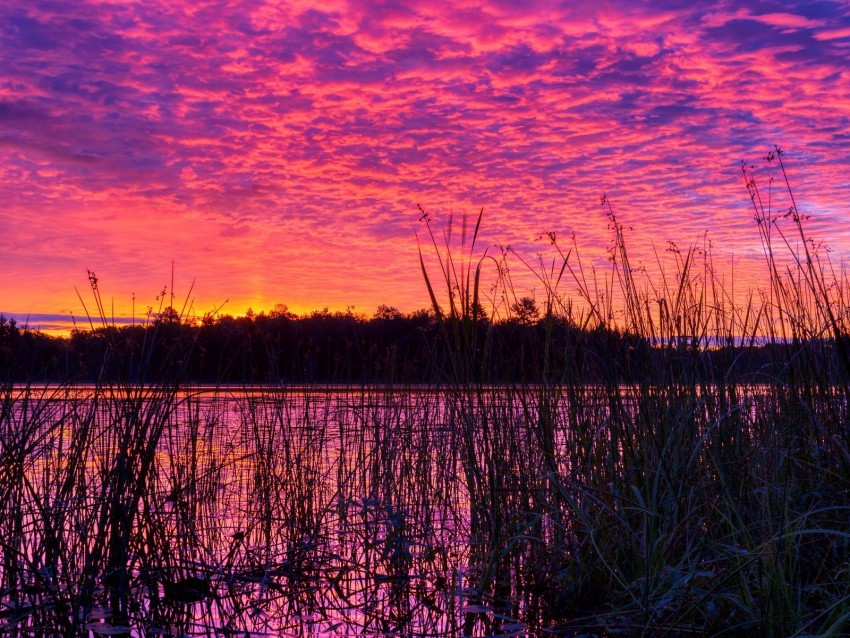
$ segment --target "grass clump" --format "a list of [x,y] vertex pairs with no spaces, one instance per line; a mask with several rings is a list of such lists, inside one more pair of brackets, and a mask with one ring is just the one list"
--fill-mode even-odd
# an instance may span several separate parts
[[[455,417],[469,497],[473,562],[487,565],[471,582],[473,605],[486,600],[534,625],[567,635],[594,632],[598,635],[839,635],[848,631],[848,523],[847,423],[848,385],[846,283],[808,237],[788,183],[780,149],[767,157],[778,164],[790,205],[780,216],[765,202],[748,166],[744,170],[769,271],[770,287],[741,308],[716,274],[709,245],[697,245],[683,252],[671,244],[672,276],[644,282],[629,261],[624,230],[607,198],[603,198],[614,234],[608,274],[581,264],[576,246],[564,251],[549,233],[556,257],[550,266],[529,266],[546,293],[541,342],[537,350],[540,383],[493,391],[469,372],[469,342],[456,326],[483,324],[462,305],[440,318],[460,360],[448,373],[458,405]],[[479,260],[473,277],[449,277],[454,263],[445,257],[439,262],[450,299],[479,299]],[[609,336],[609,349],[588,351],[581,340],[596,331]],[[582,327],[579,339],[564,339],[549,327],[559,323]],[[570,281],[582,303],[562,293],[564,281]],[[534,566],[535,579],[523,578],[522,560]],[[499,268],[503,289],[512,290],[506,268]],[[433,303],[439,308],[428,273],[422,267]],[[464,627],[471,634],[482,618],[476,615]],[[553,352],[569,364],[552,366]],[[517,449],[529,454],[524,460],[514,458]],[[521,312],[527,302],[507,306]],[[516,412],[502,408],[515,400]]]

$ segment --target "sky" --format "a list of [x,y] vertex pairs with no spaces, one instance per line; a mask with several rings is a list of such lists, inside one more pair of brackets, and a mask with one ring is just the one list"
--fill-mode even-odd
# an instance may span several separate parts
[[[600,197],[605,193],[625,231],[633,265],[653,264],[669,245],[711,241],[719,269],[735,267],[736,287],[760,286],[764,275],[761,245],[740,163],[750,162],[763,186],[776,171],[762,159],[778,144],[811,235],[840,257],[850,246],[850,2],[717,1],[457,1],[407,0],[385,2],[222,0],[3,0],[0,17],[0,312],[49,331],[93,311],[87,271],[94,271],[108,313],[125,322],[160,306],[162,289],[172,286],[178,308],[187,300],[192,313],[263,311],[282,303],[297,314],[326,307],[372,314],[380,303],[411,311],[429,305],[416,247],[428,237],[419,207],[426,210],[437,236],[484,209],[477,256],[507,248],[530,264],[552,253],[545,232],[577,246],[584,261],[604,267],[612,232]],[[514,258],[518,295],[541,293]]]

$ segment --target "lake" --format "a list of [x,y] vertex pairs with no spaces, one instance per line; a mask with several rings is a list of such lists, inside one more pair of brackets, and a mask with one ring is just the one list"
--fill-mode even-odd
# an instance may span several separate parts
[[[535,435],[524,420],[522,402],[508,389],[468,395],[426,388],[132,388],[84,386],[14,389],[4,413],[2,481],[4,554],[0,614],[6,627],[33,630],[61,620],[62,630],[113,635],[129,630],[135,635],[318,635],[349,634],[446,635],[465,632],[521,634],[532,596],[525,567],[493,599],[478,587],[502,567],[487,563],[489,527],[509,525],[516,544],[543,544],[548,525],[535,506],[535,493],[547,489],[543,462],[534,457]],[[477,459],[492,455],[494,444],[502,449],[498,499],[510,504],[510,521],[497,521],[478,499]],[[515,428],[487,434],[476,415],[493,412]]]
[[[396,635],[400,636],[617,635],[664,625],[670,635],[711,634],[713,625],[750,627],[766,604],[760,583],[766,573],[820,584],[805,591],[807,609],[834,609],[841,575],[806,567],[845,554],[831,541],[844,536],[848,484],[838,449],[846,436],[847,396],[841,389],[803,397],[789,386],[738,385],[704,387],[669,384],[664,386],[449,387],[165,387],[154,385],[5,387],[0,400],[0,631],[17,635],[250,636]],[[792,563],[753,571],[781,547],[792,552]]]

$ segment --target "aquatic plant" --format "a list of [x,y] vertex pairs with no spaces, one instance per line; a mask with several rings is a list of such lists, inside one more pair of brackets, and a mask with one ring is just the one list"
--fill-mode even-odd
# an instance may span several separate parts
[[[420,366],[420,360],[387,364],[384,382],[343,385],[250,384],[248,355],[215,364],[227,379],[244,378],[245,384],[200,386],[187,381],[204,325],[191,325],[180,312],[165,312],[129,339],[111,324],[92,273],[93,304],[86,384],[17,383],[22,367],[11,338],[4,342],[0,391],[0,631],[21,635],[219,635],[232,633],[429,635],[834,636],[846,634],[850,617],[850,452],[847,335],[846,281],[805,234],[805,218],[794,205],[777,215],[773,190],[766,199],[745,168],[771,284],[742,307],[714,268],[712,246],[705,240],[658,254],[658,279],[630,266],[627,231],[610,199],[603,200],[614,238],[606,267],[583,263],[576,242],[566,249],[554,233],[546,233],[552,257],[533,261],[506,249],[493,256],[476,245],[483,215],[453,243],[451,229],[439,234],[423,211],[429,248],[421,251],[420,266],[432,309],[414,321],[429,350],[427,385],[398,385],[398,365]],[[531,301],[512,279],[512,268],[528,269],[543,294]],[[280,366],[279,343],[251,341],[251,357],[267,356]],[[337,317],[354,342],[359,324],[353,318]],[[510,375],[493,367],[509,360],[523,361]],[[387,308],[376,322],[402,320]],[[358,369],[353,360],[334,362],[340,369]]]

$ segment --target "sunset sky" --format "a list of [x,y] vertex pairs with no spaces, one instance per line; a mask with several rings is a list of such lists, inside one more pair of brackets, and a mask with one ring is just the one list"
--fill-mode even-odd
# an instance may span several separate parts
[[84,313],[74,287],[89,301],[87,268],[97,273],[104,298],[118,317],[140,316],[170,282],[173,262],[177,298],[191,294],[194,312],[267,310],[282,302],[298,313],[328,306],[371,314],[381,302],[409,312],[429,304],[417,257],[416,233],[425,231],[417,205],[430,212],[435,230],[484,207],[480,249],[507,245],[531,260],[548,249],[540,234],[575,235],[584,259],[603,264],[611,236],[599,196],[606,192],[627,233],[635,263],[651,262],[672,240],[685,247],[708,233],[722,268],[734,261],[736,280],[761,281],[761,246],[740,168],[742,158],[767,171],[763,158],[775,143],[782,147],[799,206],[808,215],[812,237],[829,245],[838,260],[850,254],[850,2],[668,1],[383,2],[222,0],[5,0],[0,6],[0,311],[47,330]]

